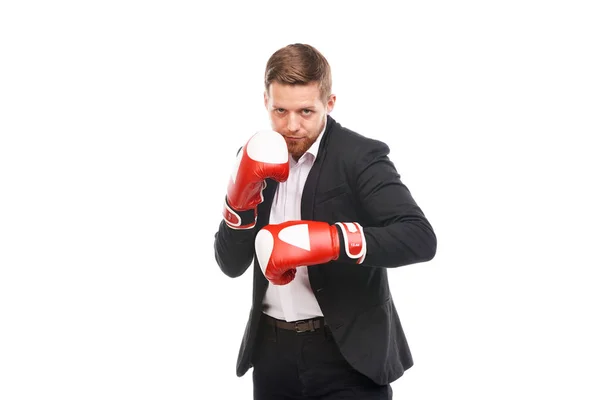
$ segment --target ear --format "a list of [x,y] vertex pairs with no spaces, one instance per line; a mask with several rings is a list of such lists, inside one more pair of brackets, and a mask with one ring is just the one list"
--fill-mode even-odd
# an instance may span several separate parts
[[265,109],[266,107],[268,111],[268,95],[266,91],[264,93],[264,101]]
[[331,94],[329,97],[329,98],[326,105],[328,115],[330,113],[331,113],[335,105],[336,100],[336,96],[335,94]]

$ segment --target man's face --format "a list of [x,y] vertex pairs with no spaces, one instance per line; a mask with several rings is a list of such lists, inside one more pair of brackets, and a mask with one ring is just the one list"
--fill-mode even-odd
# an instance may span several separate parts
[[325,105],[321,99],[318,83],[314,82],[306,85],[290,85],[273,82],[265,93],[264,100],[270,118],[272,129],[282,135],[286,141],[289,152],[296,161],[306,152],[315,141],[326,123],[326,117],[333,109],[335,102],[335,95],[331,95]]

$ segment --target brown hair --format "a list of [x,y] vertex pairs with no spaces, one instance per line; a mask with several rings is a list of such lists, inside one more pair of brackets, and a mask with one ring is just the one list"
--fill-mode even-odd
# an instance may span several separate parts
[[322,100],[325,105],[331,93],[332,82],[330,66],[325,57],[315,48],[307,44],[295,43],[286,46],[276,51],[269,59],[266,66],[264,81],[267,92],[271,83],[276,82],[283,84],[297,85],[304,85],[313,82],[318,82]]

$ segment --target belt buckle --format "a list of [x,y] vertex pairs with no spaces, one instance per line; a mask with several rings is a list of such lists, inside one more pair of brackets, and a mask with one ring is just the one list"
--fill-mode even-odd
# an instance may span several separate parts
[[[295,329],[296,333],[310,332],[314,332],[315,331],[314,322],[313,320],[309,320],[305,321],[299,321],[295,322]],[[303,323],[304,327],[300,327]],[[305,328],[308,327],[308,329]]]

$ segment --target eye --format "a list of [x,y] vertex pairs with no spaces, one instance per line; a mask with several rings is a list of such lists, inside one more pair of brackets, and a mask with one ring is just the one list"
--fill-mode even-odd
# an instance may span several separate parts
[[303,109],[302,111],[303,115],[307,115],[306,116],[311,114],[314,112],[311,110],[307,109]]
[[285,109],[281,108],[276,108],[275,111],[280,114],[283,114],[285,111]]

